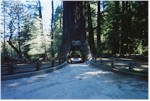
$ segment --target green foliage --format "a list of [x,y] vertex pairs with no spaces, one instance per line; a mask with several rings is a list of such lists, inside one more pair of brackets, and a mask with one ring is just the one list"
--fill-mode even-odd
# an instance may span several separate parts
[[61,46],[62,38],[62,34],[63,28],[62,30],[63,26],[63,23],[62,25],[63,20],[62,15],[62,6],[58,6],[56,9],[54,19],[55,17],[54,24],[55,22],[54,31],[54,51],[55,57],[58,57],[58,53],[59,53]]
[[[47,40],[48,39],[50,40],[49,36],[46,35],[46,33],[43,33],[43,28],[42,19],[39,18],[38,10],[36,6],[36,2],[34,3],[28,4],[24,2],[18,1],[14,1],[12,4],[12,1],[3,0],[5,1],[1,2],[5,5],[7,5],[5,11],[6,16],[7,18],[5,23],[7,26],[5,27],[9,29],[5,31],[7,31],[5,34],[6,40],[7,42],[10,38],[11,36],[13,46],[15,46],[18,50],[19,48],[17,47],[20,47],[18,42],[20,41],[21,49],[22,52],[24,57],[29,60],[36,59],[42,55],[40,54],[45,54],[50,45]],[[8,57],[17,58],[16,52],[6,43],[4,44],[10,48],[7,48],[6,46],[6,54]],[[18,27],[18,23],[20,24],[20,28]],[[1,56],[3,53],[2,51],[2,53]],[[11,23],[11,27],[10,25]],[[12,31],[13,30],[15,31]],[[9,37],[6,37],[7,36]],[[4,49],[3,50],[4,52]]]
[[[119,51],[120,45],[119,47],[119,42],[115,44],[113,43],[117,40],[120,40],[122,43],[122,53],[129,53],[129,51],[133,54],[147,54],[148,50],[148,9],[148,2],[146,1],[131,1],[125,2],[125,5],[127,5],[128,9],[127,8],[123,8],[125,9],[125,14],[123,15],[122,9],[122,2],[119,2],[119,14],[116,15],[115,12],[116,7],[115,4],[116,1],[103,1],[102,4],[103,7],[100,8],[104,9],[101,11],[101,22],[102,20],[101,27],[101,35],[102,47],[103,52],[106,52],[106,50],[111,51],[115,48]],[[124,17],[124,22],[122,22],[123,17]],[[123,37],[121,38],[120,39],[120,34]],[[116,22],[118,19],[118,25]],[[116,27],[116,26],[118,26],[117,30]],[[129,49],[130,46],[130,51]],[[128,2],[128,6],[127,4]],[[125,26],[122,26],[123,25]]]
[[[6,29],[5,37],[6,41],[5,46],[6,46],[5,50],[6,56],[12,57],[15,58],[17,57],[17,53],[10,46],[7,42],[12,34],[12,42],[14,46],[19,47],[18,41],[20,41],[21,45],[21,49],[23,54],[26,58],[34,61],[38,58],[43,56],[47,56],[49,59],[51,56],[52,49],[51,46],[51,41],[53,41],[53,49],[55,56],[55,58],[58,57],[61,47],[62,42],[63,22],[63,10],[62,5],[57,7],[55,11],[54,18],[54,25],[53,40],[52,40],[49,32],[47,33],[43,32],[43,25],[42,20],[43,19],[39,18],[38,10],[35,5],[30,4],[28,5],[20,1],[16,1],[12,3],[12,0],[8,1],[7,0],[3,0],[2,3],[2,8],[3,18],[5,12],[6,16],[6,22],[2,21],[6,26],[7,31]],[[139,54],[148,55],[148,1],[124,1],[125,5],[124,8],[123,7],[123,2],[121,1],[117,1],[119,2],[119,6],[117,8],[116,1],[101,1],[100,24],[101,29],[101,33],[100,33],[102,53],[112,53],[114,50],[114,54],[119,53],[119,49],[121,49],[123,54],[129,53],[134,54]],[[97,45],[97,40],[97,35],[96,37],[97,29],[97,1],[90,1],[91,11],[91,16],[94,35],[94,40]],[[4,43],[2,39],[1,41],[1,55],[3,59],[4,57],[3,58],[4,51],[4,47],[3,49]],[[86,29],[86,33],[88,28],[87,18],[85,15],[86,20],[86,24],[85,25]],[[18,23],[20,23],[20,32],[18,27],[17,26]],[[87,10],[87,7],[82,9]],[[124,15],[123,13],[123,9],[124,9]],[[119,42],[121,42],[121,46],[120,44]]]
[[[45,54],[47,50],[46,49],[47,43],[44,41],[46,41],[45,36],[43,32],[43,30],[42,19],[38,17],[40,16],[35,16],[32,22],[32,25],[28,26],[29,27],[29,31],[28,33],[24,33],[27,34],[24,36],[28,36],[26,38],[25,44],[24,42],[25,46],[24,44],[25,53],[29,55],[31,58],[31,59],[38,58],[39,58],[41,54]],[[27,32],[26,30],[25,32]]]

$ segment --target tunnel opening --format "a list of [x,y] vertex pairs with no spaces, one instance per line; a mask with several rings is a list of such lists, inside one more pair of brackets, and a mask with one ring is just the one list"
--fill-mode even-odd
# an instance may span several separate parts
[[72,41],[71,49],[70,49],[68,57],[68,62],[71,63],[83,63],[84,61],[83,50],[82,52],[81,46],[81,42],[79,40],[76,40]]

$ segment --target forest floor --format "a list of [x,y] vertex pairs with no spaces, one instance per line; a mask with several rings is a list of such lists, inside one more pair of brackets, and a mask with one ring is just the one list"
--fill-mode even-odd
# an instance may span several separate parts
[[120,74],[111,71],[107,71],[96,68],[86,63],[82,63],[80,64],[69,64],[67,65],[63,68],[50,73],[20,79],[4,81],[1,82],[1,98],[4,99],[148,99],[148,80],[139,76],[135,76]]

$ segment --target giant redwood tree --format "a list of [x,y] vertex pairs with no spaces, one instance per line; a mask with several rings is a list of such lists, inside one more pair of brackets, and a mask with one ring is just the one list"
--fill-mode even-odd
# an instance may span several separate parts
[[89,52],[89,50],[88,46],[86,42],[85,23],[85,5],[86,1],[63,1],[63,32],[62,41],[61,52],[61,56],[60,54],[61,59],[66,60],[68,56],[70,49],[71,51],[72,45],[72,41],[77,40],[81,42],[80,49],[83,53],[83,57],[85,61],[87,60]]

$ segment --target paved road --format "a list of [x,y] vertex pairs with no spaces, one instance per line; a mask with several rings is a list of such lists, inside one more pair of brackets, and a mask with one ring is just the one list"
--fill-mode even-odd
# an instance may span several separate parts
[[70,64],[59,70],[54,71],[54,72],[42,75],[35,76],[16,80],[2,81],[1,84],[1,98],[4,99],[148,99],[148,84],[147,80],[143,80],[143,78],[137,77],[133,77],[125,75],[113,73],[113,72],[101,70],[93,67],[85,63],[81,63],[83,64]]

